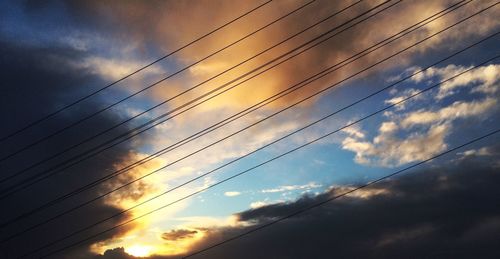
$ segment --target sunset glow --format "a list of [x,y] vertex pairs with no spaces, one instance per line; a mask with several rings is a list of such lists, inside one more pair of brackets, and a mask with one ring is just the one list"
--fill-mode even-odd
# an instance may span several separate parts
[[359,0],[183,0],[171,1],[73,0],[26,1],[0,0],[0,119],[0,204],[0,258],[56,258],[98,259],[263,258],[496,258],[500,229],[499,187],[500,143],[500,3],[494,0]]
[[125,248],[125,252],[131,255],[138,257],[145,257],[149,256],[152,249],[152,248],[148,246],[138,245],[133,245],[133,246]]

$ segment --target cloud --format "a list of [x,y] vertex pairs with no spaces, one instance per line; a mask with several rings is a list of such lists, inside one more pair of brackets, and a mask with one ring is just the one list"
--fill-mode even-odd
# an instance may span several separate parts
[[[439,100],[452,95],[459,89],[473,86],[472,92],[490,93],[491,94],[497,92],[499,88],[498,80],[500,79],[500,65],[495,64],[491,64],[476,68],[471,70],[441,85],[438,94],[434,97]],[[440,80],[450,78],[471,68],[472,67],[459,66],[451,64],[445,67],[439,68],[430,68],[420,74],[412,79],[413,81],[418,82],[426,80],[430,83],[433,79]]]
[[[385,101],[386,104],[391,104],[389,105],[397,104],[396,107],[397,110],[403,110],[405,107],[405,102],[401,103],[398,103],[411,96],[412,96],[418,92],[418,91],[419,90],[410,88],[411,89],[406,89],[396,97],[391,98]],[[419,96],[416,96],[411,98],[415,99],[419,99],[421,97]]]
[[[91,75],[89,71],[71,66],[67,60],[84,58],[85,54],[72,49],[19,45],[12,44],[0,40],[0,48],[4,54],[0,66],[0,70],[5,71],[3,79],[6,84],[17,86],[2,88],[0,106],[3,111],[16,109],[15,118],[12,113],[5,113],[4,121],[9,121],[0,131],[0,135],[4,136],[34,120],[39,118],[81,96],[83,85],[103,84],[102,79]],[[133,145],[125,144],[107,151],[96,159],[90,159],[12,196],[3,201],[3,212],[0,217],[0,222],[5,222],[94,180],[101,178],[112,170],[114,164],[127,157]],[[10,241],[7,246],[2,246],[2,255],[20,255],[67,235],[76,230],[120,212],[119,206],[99,200],[88,206],[84,206],[77,211],[46,224]],[[2,173],[4,177],[39,161],[103,129],[115,125],[120,114],[110,112],[99,117],[98,121],[89,121],[79,126],[78,130],[70,130],[62,134],[2,163]],[[2,152],[15,150],[53,132],[95,110],[101,100],[97,98],[91,102],[80,104],[77,109],[70,109],[38,126],[33,130],[2,143]],[[64,202],[3,228],[1,232],[2,239],[12,235],[80,203],[87,201],[108,190],[108,186],[96,186]],[[131,224],[122,228],[110,231],[92,241],[85,242],[79,247],[68,249],[62,257],[77,254],[84,256],[91,254],[88,249],[92,244],[123,236],[137,225]],[[13,181],[3,182],[2,189],[64,161],[68,156],[55,159]],[[97,232],[109,228],[130,217],[130,213],[124,213],[92,229]],[[83,232],[74,236],[75,240],[88,236],[89,232]],[[46,249],[32,255],[37,257],[47,253]],[[85,149],[80,148],[73,152],[80,153]],[[59,246],[67,243],[58,243]]]
[[[0,106],[6,113],[1,131],[3,135],[58,108],[90,91],[89,86],[105,85],[105,81],[117,79],[153,56],[171,51],[255,5],[253,1],[244,1],[237,5],[227,1],[158,1],[153,5],[138,1],[112,1],[66,1],[41,5],[29,1],[21,3],[25,8],[18,12],[42,25],[31,32],[40,31],[47,38],[59,38],[68,46],[55,48],[51,45],[26,47],[25,41],[34,38],[31,33],[25,33],[28,37],[11,44],[1,41],[3,77],[6,87],[1,96]],[[278,68],[174,120],[148,136],[117,148],[70,170],[71,177],[60,176],[45,185],[8,202],[2,219],[6,219],[82,185],[82,175],[89,181],[99,178],[130,160],[137,160],[145,155],[133,149],[149,150],[163,146],[260,100],[301,80],[306,76],[332,65],[423,18],[444,8],[450,3],[437,1],[416,1],[402,3],[376,19],[342,35]],[[198,173],[210,165],[239,156],[297,127],[301,119],[309,117],[305,109],[287,118],[272,122],[203,153],[203,165],[184,163],[169,169],[166,177],[138,183],[132,192],[123,191],[112,195],[115,200],[107,199],[90,206],[74,217],[68,217],[39,230],[31,236],[15,241],[5,252],[24,250],[26,244],[37,245],[46,241],[46,232],[55,237],[62,236],[71,230],[116,213],[127,205],[144,199],[163,187],[170,186]],[[170,80],[150,93],[148,102],[164,100],[231,66],[325,16],[347,5],[340,2],[323,2],[316,6],[234,47]],[[369,56],[319,83],[317,87],[304,89],[220,131],[208,136],[207,140],[197,141],[157,162],[138,169],[130,174],[135,176],[191,151],[194,147],[225,135],[232,129],[245,125],[314,91],[320,87],[381,58],[417,39],[429,35],[447,25],[444,21],[437,23],[410,37],[406,37],[389,48]],[[277,1],[252,18],[239,23],[173,56],[164,63],[167,67],[175,69],[193,62],[296,7],[298,3],[291,1]],[[366,0],[351,12],[343,14],[320,28],[277,49],[189,94],[170,103],[168,109],[175,107],[212,88],[218,86],[259,65],[329,28],[339,24],[375,4]],[[41,146],[32,152],[2,167],[6,172],[39,159],[40,155],[49,153],[117,123],[124,110],[116,109],[60,139]],[[441,43],[448,43],[446,48],[454,48],[459,40],[477,35],[484,35],[498,27],[495,14],[489,14],[461,27],[460,33],[448,34],[399,59],[393,64],[373,71],[372,75],[387,68],[403,66],[416,54],[440,48]],[[132,236],[142,239],[148,231],[142,221],[103,236],[61,256],[64,257],[88,256],[88,247],[106,248],[120,246]],[[41,136],[86,115],[110,101],[103,98],[96,98],[47,123],[47,127],[26,135]],[[64,208],[87,200],[129,179],[122,177],[112,183],[94,188],[60,206]],[[92,40],[75,37],[71,34],[61,36],[62,26],[81,31],[90,32]],[[131,212],[112,220],[93,230],[97,231],[112,226],[138,212]],[[462,17],[471,10],[462,9],[445,19],[450,23]],[[115,249],[104,256],[121,257],[127,249]],[[146,84],[140,80],[123,89],[134,91]],[[5,151],[30,140],[22,137],[19,142],[5,144]],[[27,226],[21,223],[1,233],[5,235]],[[57,23],[38,22],[55,13],[51,18]],[[362,130],[351,137],[365,138]],[[292,117],[298,122],[282,123]],[[181,177],[170,177],[170,173],[180,173]],[[313,100],[301,106],[308,107],[314,104]],[[61,16],[61,5],[68,14]],[[477,9],[485,3],[476,4],[471,9]],[[55,208],[45,213],[50,214],[59,211]],[[19,99],[28,105],[19,106]],[[127,107],[128,114],[135,107]],[[285,189],[298,186],[281,186]]]
[[460,118],[464,118],[476,116],[481,115],[494,108],[497,106],[497,100],[493,98],[486,98],[482,100],[473,101],[469,102],[457,101],[450,105],[446,107],[442,108],[435,112],[431,111],[427,111],[423,110],[410,113],[402,120],[401,125],[404,127],[409,127],[421,124],[428,124],[439,123],[445,121],[452,121]]
[[[112,81],[118,80],[144,66],[146,62],[137,60],[122,60],[106,58],[97,56],[89,57],[84,59],[79,63],[75,63],[74,65],[80,68],[90,71],[90,72],[103,78]],[[159,74],[163,72],[162,69],[157,66],[153,66],[148,68],[140,74],[141,78],[151,74]]]
[[[361,164],[373,164],[390,167],[426,159],[444,150],[447,146],[443,139],[449,134],[450,128],[450,124],[445,124],[435,125],[431,126],[427,132],[421,133],[414,133],[403,138],[396,136],[394,129],[388,130],[390,124],[382,124],[379,135],[374,138],[373,142],[370,142],[350,137],[345,138],[342,142],[342,148],[349,151],[355,152],[355,161]],[[427,143],[424,145],[421,143]]]
[[[425,94],[419,95],[415,103],[409,102],[396,106],[397,113],[391,112],[383,114],[390,120],[381,122],[377,133],[372,140],[358,127],[343,131],[347,135],[341,142],[342,148],[355,153],[355,160],[358,164],[391,167],[417,161],[421,161],[442,151],[447,147],[446,138],[455,131],[455,126],[459,120],[473,119],[479,121],[488,120],[487,115],[496,110],[498,106],[498,98],[489,91],[485,91],[481,94],[487,97],[478,97],[473,100],[458,100],[451,103],[445,102],[434,94]],[[489,90],[498,79],[493,79],[489,71],[497,65],[490,65],[480,67],[472,71],[470,75],[465,74],[464,78],[459,77],[450,84],[455,86],[460,85],[472,88],[471,93],[487,85]],[[432,69],[420,78],[414,79],[415,82],[420,82],[437,74],[442,74],[444,78],[467,69],[452,65]],[[403,91],[391,91],[389,99],[384,101],[388,104],[394,104],[416,93],[418,89],[410,88]],[[467,95],[459,95],[450,90],[450,85],[443,84],[438,89],[439,93],[455,94],[457,98],[465,99]],[[423,103],[433,103],[425,108],[421,108]],[[405,107],[410,104],[411,108]]]
[[492,152],[489,147],[482,147],[484,148],[477,149],[473,149],[467,150],[463,152],[458,153],[459,155],[463,155],[464,157],[471,156],[489,156],[493,155]]
[[125,259],[129,259],[138,258],[126,253],[124,248],[122,247],[119,248],[116,248],[105,251],[105,252],[103,255],[95,256],[97,258],[116,259],[121,258]]
[[363,133],[359,127],[360,126],[354,125],[351,127],[347,127],[349,128],[342,129],[342,132],[346,133],[351,136],[353,136],[357,138],[363,138],[365,137],[365,133]]
[[396,123],[394,122],[383,122],[380,127],[379,130],[381,133],[389,133],[394,131],[398,129],[398,127]]
[[268,203],[264,201],[258,201],[250,203],[250,208],[254,209],[268,205]]
[[307,190],[323,187],[321,186],[323,185],[312,182],[304,185],[290,185],[280,186],[276,188],[269,189],[265,189],[260,192],[264,193],[273,193],[289,191],[302,190]]
[[241,192],[233,191],[227,191],[229,192],[225,192],[224,195],[228,197],[232,197],[241,195]]
[[192,238],[199,231],[193,230],[182,229],[178,229],[176,230],[172,230],[168,232],[163,233],[161,236],[161,238],[167,241],[175,241],[179,239]]
[[[373,195],[366,197],[344,197],[269,227],[205,252],[197,257],[204,258],[237,257],[242,258],[301,258],[350,257],[379,258],[424,257],[463,258],[478,256],[485,258],[493,258],[499,255],[497,249],[498,241],[497,234],[500,229],[500,209],[492,204],[500,194],[495,185],[500,179],[500,175],[486,163],[472,159],[448,166],[421,170],[366,188],[366,192],[386,190],[383,195]],[[272,220],[319,202],[335,194],[335,187],[331,191],[314,197],[306,196],[294,202],[269,205],[239,213],[239,221],[253,221],[253,225],[242,228],[214,228],[209,235],[192,248],[192,252],[252,229]]]
[[[376,197],[374,196],[385,195],[392,195],[391,190],[386,188],[379,188],[376,186],[366,189],[360,189],[350,193],[345,196],[347,197],[351,197],[359,199],[372,199]],[[333,196],[337,195],[354,190],[354,187],[344,186],[334,186],[330,188],[330,191]]]
[[[255,3],[248,1],[236,7],[228,2],[216,1],[159,2],[154,6],[141,2],[132,2],[73,1],[66,3],[69,11],[83,23],[98,24],[103,28],[113,28],[107,32],[119,39],[125,35],[132,41],[149,46],[153,43],[164,52],[170,51],[234,17],[234,13],[241,13],[253,7]],[[200,108],[205,110],[238,109],[248,106],[303,79],[304,77],[334,64],[394,33],[447,7],[452,3],[445,1],[415,1],[399,4],[388,11],[353,29],[299,56],[286,64],[281,65],[204,105]],[[194,82],[199,82],[232,66],[316,21],[348,5],[350,3],[332,2],[324,3],[318,2],[223,52],[215,58],[207,60],[192,68],[186,73],[184,82],[172,84],[168,87],[158,88],[151,94],[152,98],[161,99],[187,88]],[[295,2],[284,1],[270,4],[240,22],[233,24],[228,28],[176,54],[174,59],[182,64],[189,64],[247,34],[300,5]],[[397,62],[382,68],[407,64],[413,55],[440,48],[445,42],[447,46],[455,47],[456,42],[477,35],[484,35],[499,25],[493,22],[495,14],[487,12],[470,22],[459,26],[460,34],[453,31],[443,34],[420,46],[406,57],[399,58]],[[350,71],[360,68],[367,64],[386,56],[390,52],[431,34],[472,12],[486,6],[489,2],[470,4],[447,15],[415,33],[411,34],[396,42],[388,49],[374,53],[364,58],[363,62],[350,64]],[[206,90],[214,88],[304,42],[303,38],[299,37],[214,81],[202,88]],[[375,5],[371,2],[363,2],[335,18],[306,33],[304,37],[311,38],[328,29]],[[274,107],[282,107],[312,92],[313,88],[308,88],[274,103]],[[177,106],[200,93],[188,93],[189,98],[180,98],[172,102]],[[349,71],[342,71],[329,77],[329,81],[339,79]],[[481,24],[481,29],[477,30],[475,24]],[[415,14],[410,17],[409,12]]]

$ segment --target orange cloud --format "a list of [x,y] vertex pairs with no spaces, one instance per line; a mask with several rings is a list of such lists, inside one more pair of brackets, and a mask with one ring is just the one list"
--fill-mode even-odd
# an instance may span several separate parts
[[[406,1],[369,20],[284,64],[207,103],[203,107],[210,110],[224,108],[242,109],[287,87],[320,70],[337,63],[354,53],[364,49],[381,40],[451,5],[453,1]],[[248,10],[257,3],[250,1],[242,1],[236,6],[230,1],[203,1],[159,2],[155,5],[132,1],[116,4],[112,1],[92,1],[82,5],[103,15],[115,25],[120,21],[135,41],[145,44],[153,41],[162,49],[167,52],[218,26],[244,10]],[[163,100],[234,65],[313,23],[350,3],[319,1],[307,8],[211,58],[193,67],[179,78],[170,80],[161,87],[155,87],[152,96],[158,100]],[[221,31],[182,51],[175,57],[181,64],[188,65],[198,60],[303,4],[292,1],[277,1]],[[173,106],[177,106],[207,91],[225,83],[332,27],[376,5],[378,1],[365,1],[331,20],[236,69],[208,83],[194,92],[173,101]],[[333,83],[343,76],[359,69],[421,38],[436,32],[449,24],[486,6],[491,2],[483,1],[479,3],[472,3],[438,20],[416,33],[412,34],[384,49],[364,58],[362,62],[356,62],[347,68],[338,72],[327,81]],[[444,34],[422,45],[411,53],[420,53],[430,49],[439,48],[441,42],[478,35],[484,35],[497,26],[494,22],[496,13],[492,10],[461,26],[459,30]],[[315,86],[296,95],[292,95],[279,102],[274,103],[274,107],[281,107],[317,90],[319,86]],[[385,65],[382,69],[407,63],[412,54],[400,59],[391,65]],[[481,24],[480,30],[476,30],[477,24]]]

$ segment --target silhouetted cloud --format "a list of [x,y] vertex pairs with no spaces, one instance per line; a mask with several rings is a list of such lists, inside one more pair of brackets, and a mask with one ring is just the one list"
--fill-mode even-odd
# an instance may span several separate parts
[[[496,186],[500,179],[499,168],[491,165],[491,162],[500,158],[498,150],[494,159],[475,156],[460,161],[456,164],[449,167],[433,167],[390,180],[366,189],[379,190],[381,187],[388,191],[363,198],[352,196],[342,198],[310,211],[202,254],[195,258],[348,258],[356,257],[369,258],[468,258],[472,257],[495,258],[500,255],[497,248],[500,243],[498,236],[500,232],[500,209],[497,205],[500,191]],[[256,224],[248,227],[222,228],[207,231],[208,236],[194,247],[193,251],[225,239],[326,199],[338,191],[333,189],[329,192],[316,196],[305,196],[294,202],[269,205],[238,213],[239,220]]]
[[[104,85],[101,79],[93,76],[86,70],[74,68],[68,61],[81,58],[85,54],[73,49],[49,48],[30,45],[14,44],[7,41],[0,41],[1,57],[0,68],[3,84],[0,105],[2,111],[4,124],[0,129],[0,135],[4,136],[13,131],[59,107],[71,102],[90,89],[81,90],[84,85]],[[96,157],[72,167],[2,201],[2,212],[0,216],[0,222],[5,222],[76,188],[108,174],[113,165],[128,155],[130,146],[127,142]],[[78,229],[117,213],[122,209],[106,203],[101,199],[93,203],[63,217],[31,231],[2,245],[0,257],[7,258],[21,255],[60,238]],[[2,179],[71,145],[81,139],[117,123],[120,115],[113,112],[108,112],[98,116],[97,120],[89,120],[76,129],[69,130],[61,134],[3,162],[1,174]],[[85,102],[50,119],[34,128],[2,143],[2,157],[24,146],[69,124],[102,106],[102,99],[97,98],[89,102]],[[0,237],[4,238],[27,228],[67,209],[88,200],[108,190],[108,186],[97,186],[57,205],[1,229]],[[88,245],[111,238],[127,231],[135,225],[114,230],[56,257],[68,258],[72,251],[81,258],[92,255],[88,250]],[[91,230],[79,234],[68,240],[35,254],[40,255],[98,231],[108,228],[129,217],[127,212]],[[70,155],[66,155],[53,160],[1,185],[0,189],[6,188],[68,159]],[[86,150],[87,146],[72,151],[71,156]],[[127,128],[122,128],[117,131],[122,132]]]
[[[230,1],[156,1],[152,4],[138,1],[35,1],[20,2],[21,9],[6,8],[13,2],[5,1],[0,11],[0,62],[2,127],[1,137],[85,95],[164,53],[176,48],[256,5],[255,1],[243,1],[236,5]],[[500,257],[495,248],[499,246],[500,218],[499,198],[498,151],[490,148],[486,151],[464,151],[456,166],[431,168],[369,188],[204,254],[201,258],[259,258],[390,257]],[[96,179],[145,156],[134,151],[138,144],[145,154],[224,117],[235,109],[252,104],[352,55],[408,26],[450,5],[451,1],[406,1],[355,30],[350,31],[247,84],[246,89],[239,88],[202,107],[201,111],[184,117],[131,144],[127,142],[2,201],[0,224]],[[160,235],[137,223],[113,230],[56,255],[51,258],[137,258],[126,254],[123,235],[132,229],[150,233],[160,245],[175,246],[175,241],[202,240],[193,244],[186,242],[186,247],[194,251],[315,203],[352,187],[342,186],[316,196],[306,195],[294,202],[271,204],[255,202],[252,210],[237,213],[238,224],[228,226],[170,230]],[[168,82],[168,87],[155,88],[135,104],[141,108],[165,99],[233,65],[348,4],[344,2],[316,2],[322,4],[307,10],[222,54],[217,60],[209,60]],[[113,201],[100,200],[0,246],[0,258],[16,257],[121,211],[122,207],[139,202],[153,187],[145,181],[110,195]],[[116,107],[62,134],[0,164],[2,179],[36,162],[122,121],[129,106]],[[148,84],[140,78],[127,83],[129,87],[112,87],[110,91],[87,100],[13,139],[1,143],[0,157],[4,156],[113,102]],[[192,166],[186,165],[185,176],[197,175],[206,167],[236,157],[300,126],[304,118],[311,119],[311,112],[293,115],[293,121],[272,122],[261,132],[256,130],[229,141],[221,149],[207,153]],[[298,2],[276,1],[250,22],[238,23],[230,29],[178,54],[163,65],[171,72],[214,51],[297,6]],[[488,12],[456,30],[437,38],[405,56],[400,56],[395,63],[369,72],[373,74],[406,64],[413,58],[426,58],[426,54],[455,49],[498,28],[495,13]],[[127,176],[93,188],[46,210],[0,230],[0,238],[4,238],[129,181],[157,165],[137,169]],[[429,27],[401,40],[328,78],[328,84],[413,42],[432,33],[494,1],[477,1],[468,9],[460,9]],[[285,51],[373,6],[375,2],[365,1],[358,6],[283,47]],[[133,216],[129,212],[35,254],[34,258],[111,227]],[[281,53],[275,51],[207,85],[197,93],[224,83]],[[269,109],[253,116],[260,119],[274,108],[283,107],[319,88],[315,86],[276,102]],[[47,169],[87,148],[80,148],[23,175],[28,177]],[[282,185],[261,193],[313,189],[320,185]],[[435,143],[440,151],[445,147],[434,139],[443,139],[445,128],[435,134],[440,138],[416,138],[415,145],[422,146],[423,141]],[[196,94],[192,93],[169,103],[169,108],[182,104]],[[94,142],[92,146],[129,129],[124,127]],[[96,247],[114,248],[99,256],[89,250]],[[155,181],[171,188],[170,175]],[[212,141],[217,135],[226,136],[227,132],[220,131],[202,141]],[[159,76],[159,67],[153,67],[145,74]],[[22,179],[0,184],[1,191]],[[354,137],[365,138],[363,133],[350,130]],[[254,119],[237,120],[242,125]],[[169,214],[155,214],[170,220]],[[152,256],[149,258],[178,258],[165,256]],[[482,91],[494,93],[490,86]]]
[[163,239],[167,241],[174,241],[180,239],[189,238],[194,236],[194,235],[199,232],[195,230],[180,229],[176,229],[178,230],[172,230],[161,235],[162,239]]

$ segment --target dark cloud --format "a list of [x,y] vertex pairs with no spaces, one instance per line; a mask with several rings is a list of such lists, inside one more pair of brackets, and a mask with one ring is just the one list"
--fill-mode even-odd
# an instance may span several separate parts
[[[126,253],[124,248],[121,247],[108,250],[102,255],[93,255],[95,256],[91,258],[93,259],[127,259],[144,258],[146,257],[139,257],[132,256]],[[147,257],[146,258],[151,259],[176,259],[180,257],[176,256],[163,256],[153,255]]]
[[138,258],[130,255],[126,254],[124,248],[114,248],[116,249],[108,250],[101,256],[96,256],[96,258],[116,259],[129,259]]
[[[451,168],[436,168],[384,183],[384,187],[392,195],[380,195],[365,199],[353,197],[340,200],[204,254],[202,258],[264,258],[385,257],[394,258],[419,257],[500,257],[497,251],[500,229],[499,188],[495,185],[499,182],[498,168],[482,166],[471,157],[462,159],[460,166]],[[26,34],[24,39],[0,39],[0,70],[2,81],[0,100],[1,123],[0,137],[105,84],[102,79],[85,70],[71,65],[73,61],[82,60],[88,53],[69,48],[37,46],[35,37]],[[138,41],[144,45],[155,43],[158,49],[172,49],[191,39],[255,4],[250,1],[239,4],[237,13],[230,2],[205,1],[193,8],[192,2],[162,2],[160,7],[133,1],[122,4],[115,1],[68,1],[67,6],[78,21],[86,21],[89,30],[95,29],[99,35],[125,41]],[[110,172],[114,164],[122,162],[132,147],[126,144],[111,150],[3,201],[0,222],[3,222]],[[119,211],[116,207],[99,201],[2,245],[0,254],[1,258],[14,258]],[[379,31],[374,24],[349,33],[312,53],[296,64],[268,77],[283,78],[275,84],[283,87],[303,75],[300,71],[308,71],[330,65],[356,50],[361,50],[383,35],[372,34]],[[63,134],[5,162],[0,163],[2,178],[7,176],[119,121],[121,114],[113,111],[101,115]],[[75,107],[11,140],[2,143],[1,156],[5,155],[82,117],[113,100],[107,95],[108,100],[98,97]],[[293,203],[272,205],[239,213],[239,220],[262,224],[332,195],[328,193],[313,197],[304,197]],[[92,189],[49,209],[1,230],[1,239],[106,191],[111,185]],[[279,40],[302,26],[305,20],[312,21],[338,8],[332,5],[331,9],[309,11],[287,24],[261,36],[249,44],[254,52],[267,46],[269,39]],[[51,258],[135,258],[125,254],[123,248],[112,249],[101,256],[90,253],[88,248],[90,244],[118,236],[130,227],[114,230]],[[204,53],[208,53],[246,32],[239,27],[224,37],[215,37],[207,43],[186,52],[181,59],[196,60]],[[232,236],[249,228],[208,228],[206,238],[194,247],[192,251]],[[33,258],[114,225],[130,216],[123,215],[37,254]],[[387,14],[378,24],[400,27],[410,23],[407,8],[395,8],[398,15]],[[412,13],[423,17],[430,3],[436,11],[444,4],[430,1],[419,5]],[[27,1],[26,11],[35,13],[47,8],[38,1]],[[184,229],[165,233],[170,238],[185,238],[194,234]],[[30,172],[24,176],[30,176],[62,161],[62,157]],[[240,55],[224,57],[228,63],[240,62]],[[283,3],[266,12],[272,13],[288,4]],[[246,45],[234,51],[250,53]],[[336,19],[324,29],[345,19]],[[481,23],[486,31],[493,26]],[[51,27],[53,35],[61,28]],[[463,30],[458,34],[469,37]],[[346,20],[352,14],[344,14]],[[106,32],[115,32],[112,37]],[[8,187],[10,182],[0,187]]]
[[[88,71],[71,66],[70,60],[80,60],[85,54],[71,49],[44,47],[26,44],[14,44],[0,39],[0,70],[2,81],[0,107],[3,120],[0,135],[4,136],[16,129],[73,100],[96,87],[105,84],[101,79],[91,75]],[[8,198],[2,201],[2,211],[0,218],[2,223],[89,182],[111,172],[114,164],[119,162],[128,155],[132,147],[125,143],[84,162]],[[1,245],[0,258],[14,258],[60,238],[74,231],[120,211],[120,209],[98,200],[90,206],[85,207]],[[121,115],[112,111],[101,115],[29,150],[0,163],[2,179],[75,143],[81,139],[117,123]],[[2,143],[2,157],[35,140],[67,125],[79,118],[94,111],[103,105],[103,98],[97,97],[60,114],[38,126]],[[35,215],[3,228],[0,232],[0,239],[27,228],[69,208],[88,200],[107,190],[108,186],[98,186]],[[65,258],[87,258],[92,256],[88,251],[88,244],[116,236],[132,227],[132,224],[124,228],[111,231],[78,247],[55,256]],[[68,154],[29,171],[20,177],[2,184],[0,188],[3,189],[59,163],[72,156],[99,143],[94,141],[91,145],[84,146]],[[33,258],[98,231],[115,225],[130,216],[124,214],[97,227],[35,254]]]
[[[500,208],[495,205],[499,203],[500,191],[496,186],[500,179],[499,169],[488,165],[487,161],[491,161],[492,157],[471,157],[463,160],[457,166],[432,168],[416,172],[385,182],[365,191],[385,189],[387,193],[362,198],[353,196],[340,199],[275,225],[199,255],[199,258],[387,258],[497,258],[500,254],[497,248],[500,243]],[[239,220],[262,224],[323,200],[337,191],[333,191],[314,197],[304,197],[292,203],[271,205],[238,213]],[[205,240],[192,249],[200,249],[215,242],[226,239],[252,228],[231,228],[210,229]]]
[[167,241],[173,241],[181,239],[190,238],[194,236],[194,235],[199,232],[195,230],[179,229],[176,230],[172,230],[168,232],[162,234],[161,238]]

